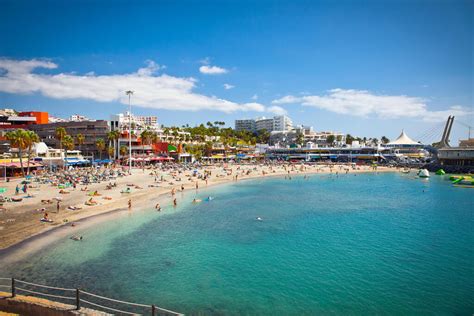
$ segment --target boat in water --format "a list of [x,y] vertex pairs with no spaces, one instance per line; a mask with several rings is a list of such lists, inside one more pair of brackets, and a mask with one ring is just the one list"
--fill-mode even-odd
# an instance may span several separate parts
[[418,172],[418,176],[421,178],[429,178],[430,176],[429,171],[426,169],[420,169]]

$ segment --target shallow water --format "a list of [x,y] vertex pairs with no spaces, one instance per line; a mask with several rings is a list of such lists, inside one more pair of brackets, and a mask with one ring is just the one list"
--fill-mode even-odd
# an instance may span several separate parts
[[[12,267],[6,267],[1,274],[52,285],[78,287],[103,295],[135,302],[150,303],[189,314],[220,315],[382,314],[472,314],[474,310],[474,247],[473,189],[456,188],[440,176],[424,180],[401,174],[388,173],[335,176],[315,175],[305,179],[301,176],[288,180],[281,178],[244,181],[184,194],[178,193],[178,208],[167,207],[160,214],[152,208],[120,215],[104,224],[77,231],[86,238],[81,242],[64,239]],[[191,204],[193,197],[204,198],[209,195],[216,197],[213,201]]]

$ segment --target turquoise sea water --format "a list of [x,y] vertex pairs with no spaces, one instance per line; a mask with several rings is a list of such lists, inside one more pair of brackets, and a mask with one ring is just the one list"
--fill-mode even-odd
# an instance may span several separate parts
[[146,210],[132,212],[100,225],[77,232],[86,238],[81,242],[64,239],[26,260],[4,270],[5,274],[41,283],[84,288],[96,293],[135,302],[150,303],[189,314],[212,315],[304,315],[327,314],[384,314],[391,315],[414,314],[466,315],[474,313],[474,219],[473,215],[474,189],[456,188],[442,178],[433,176],[430,180],[415,179],[411,176],[391,173],[335,176],[315,175],[306,180],[301,176],[288,180],[278,178],[244,181],[198,191],[197,197],[215,196],[214,201],[191,205],[195,192],[178,195],[178,208],[166,207],[163,212],[157,214],[152,205]]

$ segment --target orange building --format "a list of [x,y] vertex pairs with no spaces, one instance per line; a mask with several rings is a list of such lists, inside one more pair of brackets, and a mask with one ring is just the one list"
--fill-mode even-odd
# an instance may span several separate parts
[[43,112],[32,111],[28,112],[20,112],[19,115],[21,117],[35,117],[36,119],[36,124],[48,124],[49,122],[49,116],[48,112]]
[[32,125],[48,124],[49,118],[49,114],[46,112],[40,112],[33,111],[29,112],[21,112],[17,115],[0,115],[0,129],[17,129],[21,128],[25,129]]

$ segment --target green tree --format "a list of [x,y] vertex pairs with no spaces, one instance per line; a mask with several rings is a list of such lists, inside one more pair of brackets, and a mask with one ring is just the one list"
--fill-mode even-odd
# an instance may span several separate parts
[[34,131],[28,131],[30,130],[26,131],[25,132],[25,141],[27,148],[28,153],[27,168],[27,174],[31,173],[30,172],[30,167],[31,153],[33,145],[40,142],[40,138],[39,137]]
[[65,135],[62,141],[62,145],[64,146],[65,152],[65,157],[64,162],[65,160],[65,165],[66,167],[67,159],[67,154],[68,150],[73,150],[74,148],[74,140],[72,136],[68,135]]
[[78,145],[79,147],[79,151],[80,149],[82,153],[82,146],[85,142],[85,136],[82,134],[80,133],[76,135],[76,142]]
[[26,131],[22,129],[18,129],[16,130],[7,132],[5,136],[6,136],[6,139],[10,142],[10,146],[13,148],[17,148],[18,150],[21,170],[23,177],[25,176],[25,172],[24,172],[22,156],[23,156],[23,150],[27,149],[27,144],[26,137],[27,139]]
[[381,142],[384,144],[386,144],[390,142],[390,138],[389,140],[386,136],[382,136],[381,138]]
[[348,134],[346,136],[346,144],[350,144],[348,145],[352,144],[353,140],[354,142],[354,137],[352,135]]
[[110,145],[107,149],[108,155],[109,155],[109,159],[115,159],[114,154],[115,156],[115,149],[114,147],[110,147]]
[[270,134],[266,129],[262,129],[257,132],[257,142],[263,144],[268,144],[270,138]]
[[334,144],[335,140],[336,139],[334,135],[328,135],[326,139],[326,143],[330,144],[330,145]]
[[98,138],[95,143],[96,147],[99,152],[99,156],[101,160],[102,158],[102,152],[104,151],[105,147],[105,143],[104,139],[100,138]]
[[151,144],[152,136],[152,132],[148,130],[143,130],[140,135],[142,147],[142,154],[145,155],[145,145],[147,145]]
[[304,137],[303,133],[299,132],[298,132],[296,136],[296,141],[295,139],[296,144],[303,146],[304,144]]
[[121,156],[125,156],[126,155],[128,151],[128,147],[124,145],[123,145],[121,146],[120,147],[119,152]]
[[67,133],[64,127],[57,127],[55,131],[55,137],[58,142],[59,142],[60,151],[62,154],[63,150],[63,140]]
[[[110,159],[115,159],[117,149],[116,149],[118,142],[119,137],[120,139],[120,133],[118,130],[114,130],[107,133],[107,138],[109,141],[109,147],[111,147],[112,147],[113,151],[112,150],[112,155],[108,155],[112,158]],[[110,142],[113,145],[111,146],[110,146]],[[109,150],[108,148],[108,152],[110,152]]]

